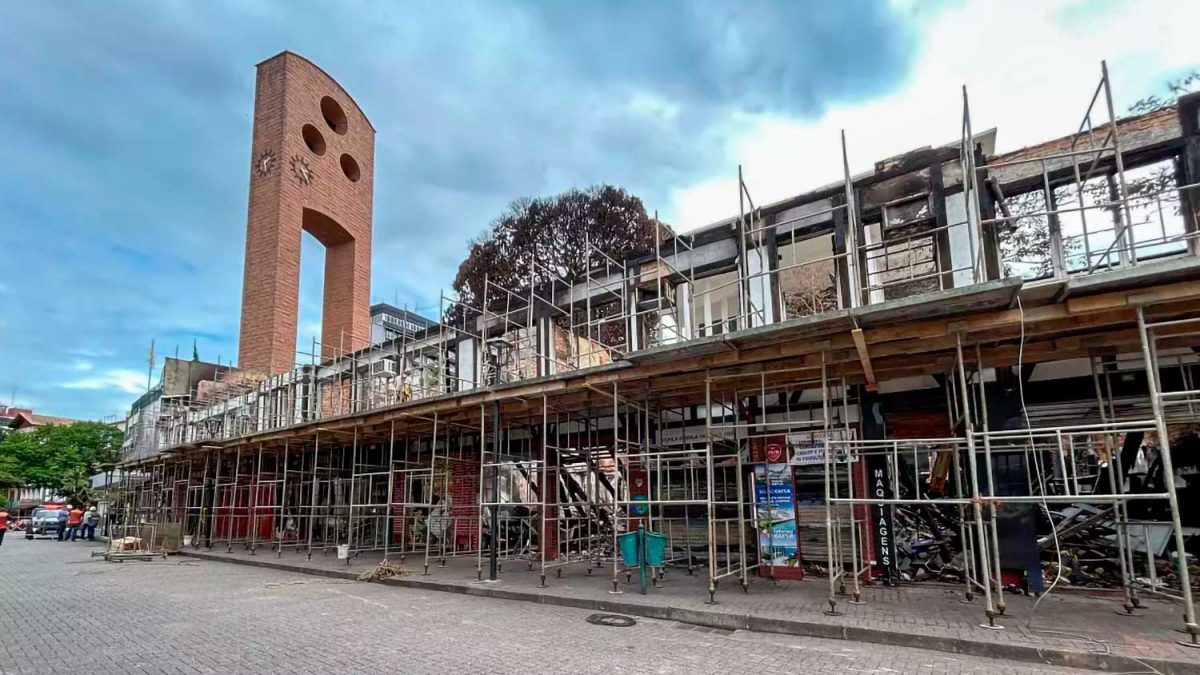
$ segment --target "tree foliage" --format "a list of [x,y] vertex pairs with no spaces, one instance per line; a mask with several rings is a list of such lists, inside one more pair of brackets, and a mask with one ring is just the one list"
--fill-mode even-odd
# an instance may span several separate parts
[[0,440],[0,486],[9,487],[25,486],[50,489],[56,493],[71,498],[75,504],[88,502],[87,489],[90,477],[99,472],[102,465],[114,463],[119,457],[122,432],[114,426],[95,422],[77,422],[69,425],[43,426],[29,433],[10,433]]
[[1187,75],[1167,83],[1165,87],[1165,92],[1147,95],[1128,107],[1128,113],[1132,115],[1138,115],[1168,108],[1175,104],[1176,99],[1193,91],[1200,83],[1200,71],[1192,71]]
[[[484,234],[471,242],[468,256],[459,267],[453,286],[461,302],[449,308],[446,319],[452,322],[474,315],[484,301],[485,279],[519,295],[528,293],[531,287],[539,288],[555,277],[571,282],[594,261],[587,260],[588,243],[615,260],[650,251],[654,243],[654,220],[648,216],[641,200],[618,186],[601,185],[583,189],[574,189],[552,197],[522,199],[512,202],[504,213],[494,220]],[[488,303],[498,300],[498,289],[488,291]]]
[[[1013,219],[998,225],[1005,275],[1021,274],[1034,277],[1052,274],[1052,266],[1046,201],[1041,189],[1006,197],[1005,204]],[[1126,171],[1126,191],[1131,201],[1140,198],[1148,202],[1157,196],[1161,206],[1177,216],[1180,212],[1178,193],[1170,192],[1175,183],[1174,169],[1166,164],[1151,167],[1144,171]],[[1167,83],[1162,92],[1147,95],[1128,106],[1127,115],[1135,116],[1163,110],[1174,106],[1177,98],[1200,87],[1200,72],[1194,71],[1185,76]],[[1073,183],[1055,188],[1056,208],[1061,209],[1077,208],[1082,200],[1084,206],[1109,203],[1112,199],[1107,178],[1102,174],[1085,181],[1078,187]],[[1086,260],[1082,237],[1063,236],[1063,255],[1069,266],[1088,265],[1095,262],[1105,263],[1103,259]]]

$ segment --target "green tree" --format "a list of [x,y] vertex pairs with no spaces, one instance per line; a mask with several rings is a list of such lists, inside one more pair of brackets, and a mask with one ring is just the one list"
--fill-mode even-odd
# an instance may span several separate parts
[[119,457],[122,432],[114,426],[95,422],[79,422],[68,425],[41,427],[30,433],[12,433],[0,440],[0,485],[48,488],[71,499],[73,503],[82,504],[90,502],[88,491],[90,476],[98,473],[103,465],[114,463]]
[[45,447],[45,435],[40,429],[26,433],[11,433],[0,441],[0,457],[7,466],[15,467],[16,486],[51,487],[55,480],[48,466],[48,457]]
[[15,458],[7,455],[0,455],[0,489],[14,488],[22,486],[24,482],[21,478],[20,467]]

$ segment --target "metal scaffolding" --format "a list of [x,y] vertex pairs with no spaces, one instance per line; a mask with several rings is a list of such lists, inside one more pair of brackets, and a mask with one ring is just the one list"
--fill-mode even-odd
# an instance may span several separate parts
[[[581,270],[565,270],[526,260],[525,278],[506,285],[485,276],[477,307],[442,293],[434,325],[371,348],[347,352],[359,335],[312,343],[291,372],[264,377],[217,365],[215,377],[187,395],[164,397],[139,416],[125,469],[110,491],[115,538],[137,537],[136,553],[160,553],[175,537],[191,548],[335,554],[347,567],[367,553],[421,562],[423,575],[438,574],[451,558],[474,559],[476,579],[496,580],[504,570],[537,572],[540,585],[577,570],[610,572],[613,594],[633,575],[620,556],[620,536],[643,527],[666,537],[666,556],[651,572],[655,584],[671,570],[707,570],[708,603],[726,578],[749,592],[754,575],[775,582],[807,575],[829,586],[828,614],[839,613],[839,595],[858,605],[870,584],[904,582],[893,573],[903,537],[905,558],[961,588],[964,602],[980,601],[989,629],[1007,612],[1003,522],[1014,506],[1050,531],[1035,543],[1039,587],[1042,559],[1054,554],[1052,590],[1063,577],[1062,539],[1085,528],[1110,528],[1125,614],[1135,614],[1147,594],[1180,601],[1191,646],[1199,640],[1171,449],[1179,425],[1196,425],[1200,408],[1196,343],[1200,325],[1190,306],[1138,296],[1136,310],[1114,305],[1105,334],[1066,313],[1054,333],[1084,340],[1094,400],[1029,404],[1025,397],[1027,335],[1020,287],[995,307],[934,308],[947,294],[874,318],[868,306],[925,293],[1001,283],[1005,233],[1044,220],[1051,280],[1135,266],[1195,241],[1196,232],[1175,232],[1164,223],[1164,204],[1195,185],[1148,192],[1130,190],[1106,66],[1102,76],[1069,149],[989,163],[975,136],[965,87],[959,140],[930,153],[939,179],[927,189],[893,185],[863,209],[863,180],[851,176],[843,132],[840,182],[772,211],[754,202],[739,166],[739,215],[731,221],[736,259],[703,259],[696,239],[671,233],[654,218],[654,253],[624,262],[585,239]],[[868,416],[864,401],[879,394],[881,382],[919,378],[946,430],[911,439]],[[924,308],[942,320],[877,359],[893,361],[876,374],[864,330],[886,332],[888,322],[927,323]],[[1040,174],[1042,206],[1013,212],[996,176],[1032,166]],[[1124,456],[1145,451],[1162,463],[1162,483],[1148,490],[1123,464]],[[968,317],[985,311],[1009,317],[1004,331],[962,328]],[[776,487],[794,495],[801,482],[811,490],[804,505],[779,510]],[[1013,404],[1021,413],[997,420],[988,401]],[[1175,573],[1167,580],[1157,564],[1173,546]],[[1146,383],[1145,396],[1126,392],[1125,375]],[[776,539],[805,531],[807,549]],[[750,329],[789,321],[778,333]],[[1157,215],[1158,235],[1146,229]]]

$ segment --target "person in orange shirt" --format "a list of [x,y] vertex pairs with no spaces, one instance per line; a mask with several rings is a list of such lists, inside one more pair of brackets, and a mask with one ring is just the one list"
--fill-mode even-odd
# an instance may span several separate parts
[[66,522],[67,529],[64,538],[74,542],[77,538],[79,526],[81,525],[84,512],[77,507],[72,507],[68,514],[67,523]]
[[8,528],[9,518],[9,513],[2,507],[0,507],[0,545],[2,545],[5,534]]

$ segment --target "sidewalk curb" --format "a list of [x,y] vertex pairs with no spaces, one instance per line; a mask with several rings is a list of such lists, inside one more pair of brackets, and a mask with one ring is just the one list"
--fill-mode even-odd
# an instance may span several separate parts
[[[791,619],[778,619],[708,610],[687,609],[608,600],[556,596],[547,594],[406,578],[390,578],[377,583],[400,587],[506,600],[528,602],[631,615],[721,629],[845,640],[873,644],[907,647],[989,658],[1111,672],[1143,672],[1148,665],[1166,674],[1196,673],[1197,663],[1157,659],[1135,659],[1120,655],[997,643],[953,637],[917,635],[888,630],[835,625]],[[358,580],[358,573],[343,570],[313,568],[259,559],[234,558],[200,551],[180,551],[180,555],[201,559],[332,578]]]

